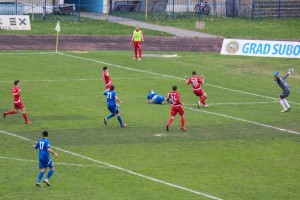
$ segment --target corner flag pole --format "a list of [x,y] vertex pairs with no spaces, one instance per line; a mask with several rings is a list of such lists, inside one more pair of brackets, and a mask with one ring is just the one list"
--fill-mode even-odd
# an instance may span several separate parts
[[56,27],[55,28],[55,29],[57,33],[56,36],[56,54],[58,51],[58,37],[60,30],[60,24],[58,20]]

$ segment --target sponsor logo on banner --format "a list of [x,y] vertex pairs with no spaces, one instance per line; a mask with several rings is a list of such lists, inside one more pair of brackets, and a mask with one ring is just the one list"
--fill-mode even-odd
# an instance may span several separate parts
[[29,16],[27,15],[0,15],[0,29],[7,30],[31,30],[30,21]]
[[270,57],[274,57],[295,58],[300,58],[300,42],[282,41],[276,41],[254,40],[247,40],[229,39],[225,39],[224,38],[222,47],[221,54],[228,55],[236,55],[251,56]]
[[226,50],[229,54],[233,54],[237,52],[239,49],[239,43],[236,41],[233,41],[229,42],[226,46]]

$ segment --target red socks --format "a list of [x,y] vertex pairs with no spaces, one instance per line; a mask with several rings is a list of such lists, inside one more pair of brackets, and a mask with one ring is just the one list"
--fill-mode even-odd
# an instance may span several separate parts
[[4,113],[7,115],[12,114],[16,114],[16,111],[14,110],[12,110]]
[[138,50],[139,52],[139,58],[143,57],[142,56],[142,50],[140,46]]
[[200,101],[203,105],[206,105],[205,100],[207,97],[208,96],[205,96],[201,98]]
[[173,118],[169,118],[168,123],[167,125],[170,126],[170,125],[174,119]]
[[183,117],[181,117],[181,127],[184,128],[185,122],[185,118]]
[[[181,117],[181,127],[184,128],[185,122],[185,118],[183,117]],[[169,127],[174,119],[173,118],[169,118],[167,126],[168,125]]]
[[[4,113],[6,115],[14,114],[18,113],[14,110],[10,110],[12,111],[8,111]],[[24,118],[26,123],[30,123],[30,122],[27,117],[26,113],[21,114],[23,115],[23,119]]]
[[26,113],[23,113],[23,117],[27,123],[28,122],[30,121],[28,119]]

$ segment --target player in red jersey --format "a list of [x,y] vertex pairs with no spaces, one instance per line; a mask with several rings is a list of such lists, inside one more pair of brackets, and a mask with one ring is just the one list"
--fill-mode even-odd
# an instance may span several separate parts
[[166,126],[166,130],[169,131],[169,128],[177,113],[179,113],[181,117],[181,129],[184,131],[186,131],[186,128],[184,127],[185,121],[184,115],[184,111],[181,107],[185,105],[180,101],[180,94],[181,93],[177,92],[177,86],[173,86],[173,91],[168,94],[167,101],[170,101],[171,98],[172,104],[171,112],[171,117],[170,117]]
[[25,108],[22,102],[21,101],[21,96],[20,91],[21,93],[20,87],[19,89],[20,81],[15,79],[14,84],[15,85],[12,91],[12,95],[14,98],[14,107],[15,109],[10,111],[4,112],[3,115],[4,119],[7,115],[12,114],[17,114],[18,112],[18,110],[22,110],[23,116],[23,117],[25,120],[25,124],[31,124],[31,123],[28,119],[25,110]]
[[200,100],[198,101],[197,102],[199,109],[201,106],[201,104],[205,106],[203,107],[208,107],[208,106],[205,101],[206,97],[207,99],[207,94],[205,92],[201,87],[201,84],[204,84],[204,75],[201,75],[201,77],[196,76],[196,71],[193,71],[192,74],[193,76],[190,78],[189,79],[186,75],[185,77],[187,86],[188,84],[192,84],[193,90],[193,91],[195,95],[200,97]]
[[109,88],[110,90],[110,86],[112,86],[111,77],[109,75],[108,67],[106,66],[103,67],[102,77],[105,83],[107,91]]

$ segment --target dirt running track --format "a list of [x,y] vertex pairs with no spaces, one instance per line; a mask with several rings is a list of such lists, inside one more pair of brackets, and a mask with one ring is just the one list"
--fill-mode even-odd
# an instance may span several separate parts
[[[143,50],[160,51],[181,51],[204,52],[220,52],[223,40],[223,38],[201,38],[179,37],[154,37],[156,36],[148,37],[146,35],[143,45]],[[87,36],[65,35],[60,35],[59,38],[59,50],[126,50],[133,49],[129,45],[131,37],[129,36]],[[0,50],[55,50],[56,36],[36,35],[0,35]]]

